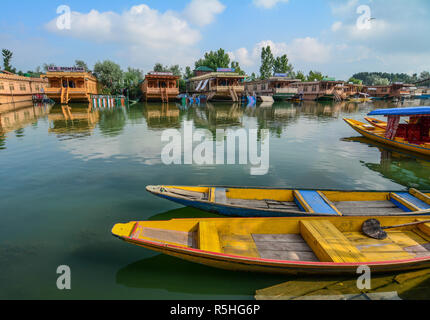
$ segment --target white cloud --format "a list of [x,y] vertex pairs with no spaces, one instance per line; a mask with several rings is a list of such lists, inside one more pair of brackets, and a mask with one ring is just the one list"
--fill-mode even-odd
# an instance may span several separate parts
[[335,32],[341,29],[342,25],[342,22],[338,21],[334,23],[333,22],[331,29],[334,33]]
[[274,7],[279,3],[286,3],[290,1],[288,0],[253,0],[254,5],[258,6],[256,7],[261,7],[265,9],[270,9]]
[[76,38],[100,42],[127,43],[135,45],[142,45],[155,48],[160,48],[173,47],[179,45],[193,45],[201,39],[201,35],[199,31],[191,28],[186,20],[182,18],[176,13],[172,11],[161,13],[144,4],[140,5],[131,7],[131,9],[120,14],[113,12],[99,12],[96,10],[92,10],[88,13],[71,12],[71,30],[58,30],[55,19],[48,23],[45,27],[50,31],[59,34]]
[[217,0],[192,0],[187,6],[184,11],[184,16],[191,22],[199,26],[204,26],[213,23],[217,15],[221,13],[225,10],[225,6]]

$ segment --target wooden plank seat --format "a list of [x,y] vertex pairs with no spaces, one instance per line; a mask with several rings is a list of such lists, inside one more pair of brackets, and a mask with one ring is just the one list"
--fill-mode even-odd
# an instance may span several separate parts
[[418,211],[423,210],[430,209],[430,204],[427,203],[414,196],[413,194],[406,192],[397,192],[395,193],[391,193],[390,196],[391,201],[406,212]]
[[215,224],[206,221],[199,222],[197,239],[198,237],[198,246],[200,250],[208,251],[213,252],[221,252],[221,247],[219,234]]
[[316,191],[311,191],[295,190],[294,195],[296,203],[302,211],[310,213],[316,213],[334,215],[342,215],[332,202],[328,200],[322,192]]
[[366,260],[359,250],[354,246],[351,243],[329,220],[310,220],[306,221],[302,220],[300,223],[300,231],[302,236],[321,262],[335,262],[339,263],[358,262],[365,262]]

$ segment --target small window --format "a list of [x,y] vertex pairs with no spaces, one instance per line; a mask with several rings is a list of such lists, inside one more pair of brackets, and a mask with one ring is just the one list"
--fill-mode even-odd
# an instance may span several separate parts
[[4,90],[4,84],[2,83],[0,83],[0,90]]
[[14,85],[15,84],[11,84],[9,85],[10,91],[14,91],[15,90]]
[[24,84],[20,84],[20,91],[26,91],[26,85]]

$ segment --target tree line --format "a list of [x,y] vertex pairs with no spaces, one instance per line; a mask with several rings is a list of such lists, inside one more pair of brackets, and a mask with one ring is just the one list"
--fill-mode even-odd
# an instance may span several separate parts
[[[95,64],[92,71],[83,60],[76,60],[74,66],[82,68],[89,72],[91,72],[97,77],[100,84],[100,90],[102,94],[118,94],[122,93],[124,89],[128,90],[130,97],[137,98],[141,95],[140,85],[144,78],[143,70],[129,67],[124,72],[119,64],[109,60],[102,61]],[[201,67],[209,68],[215,71],[219,68],[233,68],[239,75],[245,75],[238,62],[231,59],[224,49],[220,48],[219,50],[205,53],[203,57],[198,60],[194,63],[194,69],[188,66],[183,70],[179,65],[165,66],[159,62],[154,65],[153,71],[160,72],[170,72],[179,77],[179,87],[182,92],[186,90],[186,81],[194,76],[193,70]],[[288,77],[304,81],[319,81],[329,77],[320,72],[312,70],[307,74],[301,71],[295,71],[286,54],[279,56],[274,56],[270,46],[262,47],[259,75],[252,73],[249,77],[250,80],[267,79],[277,74],[284,74]],[[348,81],[353,83],[367,85],[387,85],[394,82],[413,83],[430,78],[430,72],[424,71],[419,74],[410,75],[402,73],[361,72],[353,75]],[[18,71],[12,65],[13,52],[7,49],[3,49],[2,52],[4,70],[16,74],[25,76],[38,77],[55,64],[45,64],[41,67],[26,72]],[[430,81],[419,84],[422,85],[430,85]]]

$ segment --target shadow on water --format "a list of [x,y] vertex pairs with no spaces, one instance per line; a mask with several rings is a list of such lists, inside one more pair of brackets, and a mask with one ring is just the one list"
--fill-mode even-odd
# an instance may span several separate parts
[[164,255],[156,255],[156,256],[138,261],[127,266],[119,270],[116,275],[116,283],[131,288],[153,288],[162,289],[172,292],[212,295],[236,295],[253,296],[256,290],[262,288],[274,285],[289,280],[285,276],[262,274],[256,276],[255,274],[222,270],[192,263]]
[[148,220],[155,221],[162,221],[174,219],[197,218],[225,218],[225,217],[215,214],[210,213],[196,209],[192,208],[189,208],[185,207],[187,208],[182,208],[173,210],[163,213],[155,215],[149,218]]
[[379,150],[380,154],[380,159],[379,163],[370,163],[362,161],[360,162],[369,169],[380,174],[386,178],[396,183],[409,188],[417,188],[423,190],[430,190],[430,157],[416,153],[400,150],[375,142],[363,137],[342,138],[342,141],[351,142],[358,142],[363,144],[367,144],[369,148]]

